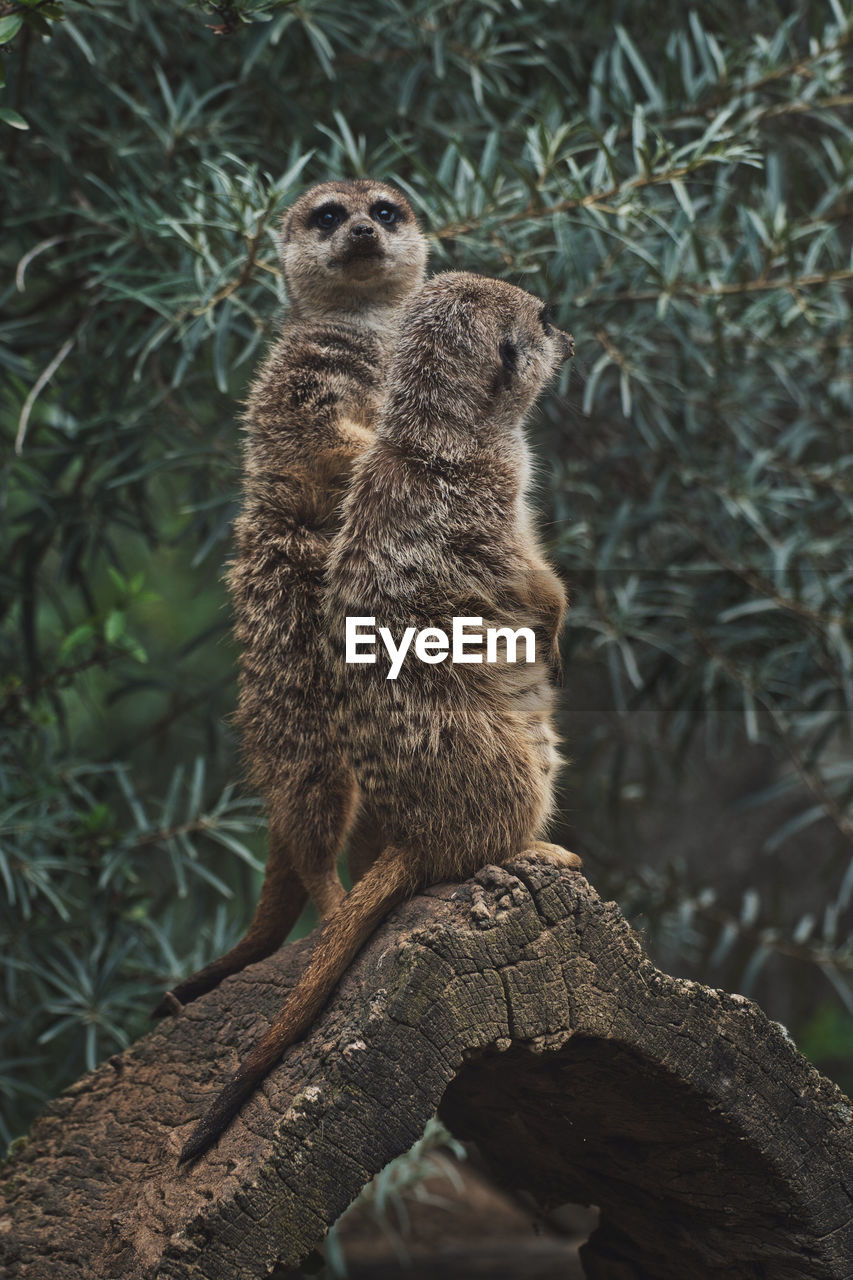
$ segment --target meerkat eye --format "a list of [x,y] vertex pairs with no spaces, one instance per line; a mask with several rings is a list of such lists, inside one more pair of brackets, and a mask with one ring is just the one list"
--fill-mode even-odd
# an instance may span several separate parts
[[518,362],[518,348],[511,340],[504,340],[499,347],[499,353],[502,365],[505,372],[505,380],[508,382],[516,371]]
[[386,225],[393,225],[400,220],[400,210],[390,202],[384,201],[374,205],[371,211],[372,215],[379,221]]
[[540,313],[540,319],[545,336],[550,336],[553,332],[553,319],[554,321],[553,311],[550,305],[544,305]]
[[317,209],[311,214],[310,224],[322,230],[330,230],[339,225],[345,215],[343,207],[337,204],[325,204]]

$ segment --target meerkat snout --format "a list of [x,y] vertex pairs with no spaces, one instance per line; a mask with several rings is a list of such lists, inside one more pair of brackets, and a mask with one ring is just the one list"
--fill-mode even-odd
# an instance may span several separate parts
[[539,320],[544,332],[548,336],[554,336],[560,346],[561,352],[560,363],[564,363],[569,359],[573,358],[575,353],[573,336],[557,328],[553,322],[553,308],[547,303],[539,312]]
[[562,356],[560,363],[562,364],[573,358],[575,353],[574,342],[573,336],[557,329],[555,332],[562,348]]
[[359,261],[368,262],[370,271],[376,270],[376,264],[386,257],[388,252],[373,224],[362,219],[351,223],[346,227],[347,244],[336,262],[330,262],[330,269],[352,266]]

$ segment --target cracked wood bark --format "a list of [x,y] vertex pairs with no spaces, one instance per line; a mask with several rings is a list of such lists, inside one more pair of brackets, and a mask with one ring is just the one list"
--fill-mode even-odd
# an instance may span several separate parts
[[233,979],[77,1083],[50,1106],[1,1173],[0,1261],[9,1280],[225,1280],[264,1276],[275,1264],[294,1265],[309,1253],[367,1180],[414,1141],[438,1106],[457,1136],[475,1141],[498,1179],[551,1205],[571,1200],[601,1205],[603,1222],[581,1255],[592,1280],[682,1280],[687,1275],[738,1280],[849,1280],[853,1272],[853,1112],[847,1099],[803,1060],[784,1032],[749,1001],[667,976],[654,967],[613,903],[603,903],[580,875],[518,862],[509,869],[486,868],[463,886],[438,886],[396,910],[363,951],[308,1038],[292,1049],[213,1150],[194,1166],[177,1168],[176,1153],[205,1105],[280,1004],[305,961],[311,940],[292,945]]

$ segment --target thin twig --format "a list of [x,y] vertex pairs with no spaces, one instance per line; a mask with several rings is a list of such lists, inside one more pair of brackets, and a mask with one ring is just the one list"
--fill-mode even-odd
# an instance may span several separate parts
[[[775,290],[793,290],[853,280],[853,269],[840,269],[832,272],[817,273],[791,278],[762,278],[737,282],[688,285],[675,284],[663,286],[657,290],[625,291],[620,293],[599,295],[596,299],[597,303],[612,302],[636,302],[655,301],[662,296],[703,297],[721,297]],[[589,296],[588,292],[577,297],[579,302]]]
[[27,397],[20,416],[15,443],[15,452],[19,457],[22,453],[24,441],[31,411],[37,397],[75,345],[76,339],[76,333],[65,342],[58,353],[39,377]]
[[44,240],[38,243],[21,258],[17,265],[15,279],[17,292],[25,292],[25,272],[30,262],[38,255],[62,242],[66,237],[58,235]]

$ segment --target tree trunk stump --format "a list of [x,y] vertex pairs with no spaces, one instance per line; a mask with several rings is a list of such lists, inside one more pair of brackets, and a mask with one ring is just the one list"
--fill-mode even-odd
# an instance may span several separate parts
[[600,1205],[601,1225],[581,1253],[590,1280],[758,1280],[849,1280],[853,1273],[853,1110],[848,1100],[799,1055],[785,1031],[749,1000],[668,976],[656,969],[613,903],[603,903],[581,875],[520,861],[507,868],[487,867],[461,886],[439,885],[394,911],[361,953],[307,1039],[291,1049],[214,1148],[196,1164],[178,1168],[177,1154],[201,1112],[279,1007],[306,962],[312,940],[295,943],[233,978],[74,1085],[49,1107],[0,1173],[0,1262],[8,1280],[245,1280],[303,1260],[369,1179],[418,1137],[437,1108],[457,1137],[473,1141],[502,1185],[530,1192],[546,1207],[570,1201]]

